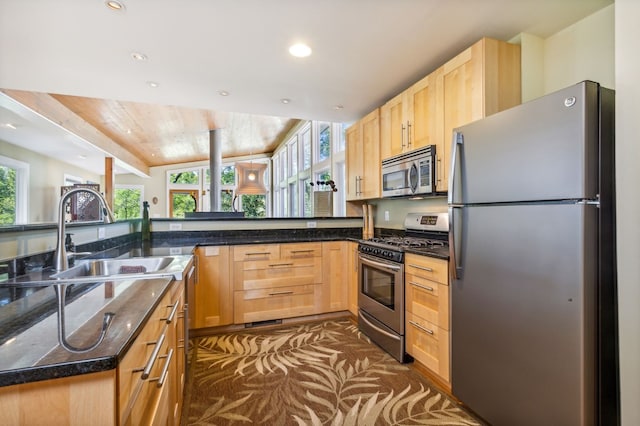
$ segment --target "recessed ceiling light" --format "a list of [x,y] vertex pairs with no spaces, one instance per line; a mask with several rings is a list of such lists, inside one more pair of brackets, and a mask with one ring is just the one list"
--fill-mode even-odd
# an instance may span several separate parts
[[219,92],[218,90],[218,94],[221,96],[229,96],[230,94],[229,92],[224,90],[220,90]]
[[149,58],[143,53],[138,52],[134,52],[130,54],[134,60],[141,61],[145,61]]
[[87,156],[83,154],[80,154],[77,156],[81,159],[87,159]]
[[153,81],[149,81],[148,80],[147,85],[152,88],[156,88],[159,87],[159,83]]
[[1,125],[0,123],[0,127],[15,130],[17,129],[17,126],[15,124],[11,123],[2,123]]
[[114,11],[123,11],[125,10],[125,6],[122,2],[115,0],[107,0],[106,2],[105,0],[105,5],[110,9]]
[[310,56],[312,52],[311,48],[305,44],[301,43],[297,43],[289,47],[289,53],[294,56],[297,57],[301,58]]
[[288,104],[292,101],[291,100],[286,98],[282,98],[281,101],[284,104]]
[[339,105],[336,105],[332,108],[335,110],[342,110],[344,108],[343,105],[337,104]]

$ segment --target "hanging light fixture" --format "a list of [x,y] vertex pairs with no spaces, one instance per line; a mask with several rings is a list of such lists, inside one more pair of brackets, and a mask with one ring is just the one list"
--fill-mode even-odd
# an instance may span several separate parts
[[238,175],[238,185],[236,189],[236,194],[241,195],[249,195],[266,194],[267,190],[264,183],[264,176],[267,165],[266,163],[255,163],[252,162],[248,163],[236,163],[236,172]]
[[[264,176],[267,165],[266,163],[255,163],[251,161],[248,163],[236,163],[235,165],[238,178],[238,185],[236,189],[236,195],[253,195],[266,194],[267,192],[264,181]],[[255,135],[256,131],[255,124],[252,120],[249,124],[250,128],[250,144],[252,144],[255,139]],[[252,155],[252,148],[250,152],[250,158]]]

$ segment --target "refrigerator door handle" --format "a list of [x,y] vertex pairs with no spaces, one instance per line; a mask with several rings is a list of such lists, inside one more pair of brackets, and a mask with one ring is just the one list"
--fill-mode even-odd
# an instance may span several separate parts
[[453,135],[451,153],[451,165],[449,178],[448,197],[448,203],[452,204],[456,203],[456,198],[454,192],[456,185],[455,186],[458,157],[458,146],[464,144],[464,138],[462,133],[455,131],[454,130]]
[[456,234],[456,228],[455,224],[456,218],[455,213],[455,209],[463,209],[459,206],[454,206],[450,205],[448,209],[449,221],[449,265],[450,275],[451,279],[460,279],[462,276],[462,267],[459,266],[459,262],[457,254],[457,248],[456,241],[460,241],[460,236]]

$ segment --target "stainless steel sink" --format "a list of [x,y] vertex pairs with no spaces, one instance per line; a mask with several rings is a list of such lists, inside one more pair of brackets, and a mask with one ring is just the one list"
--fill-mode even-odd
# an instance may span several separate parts
[[[55,274],[51,275],[51,278],[63,280],[86,277],[109,277],[121,275],[157,275],[171,265],[175,257],[165,256],[159,257],[147,257],[120,259],[98,259],[82,261],[73,267]],[[171,271],[166,273],[170,275]]]

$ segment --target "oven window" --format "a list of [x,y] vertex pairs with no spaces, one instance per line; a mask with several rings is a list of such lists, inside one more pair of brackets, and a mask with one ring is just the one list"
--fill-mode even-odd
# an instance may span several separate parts
[[362,265],[363,267],[362,271],[363,275],[361,292],[379,303],[391,309],[394,309],[395,301],[394,293],[395,279],[395,274],[384,270],[376,269],[367,265]]
[[389,172],[385,172],[383,175],[383,191],[406,188],[408,187],[407,176],[407,170],[399,170],[401,171]]

